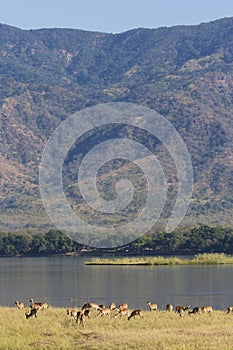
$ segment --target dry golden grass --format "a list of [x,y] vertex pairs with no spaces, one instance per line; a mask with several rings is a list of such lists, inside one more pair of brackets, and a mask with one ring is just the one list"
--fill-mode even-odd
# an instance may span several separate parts
[[37,319],[34,318],[26,319],[24,315],[25,310],[19,310],[15,308],[10,308],[0,307],[0,349],[18,349],[22,350],[31,349],[76,349],[95,350],[99,349],[106,350],[118,349],[123,350],[137,349],[170,350],[190,350],[194,349],[205,350],[219,349],[224,350],[233,348],[233,334],[232,329],[233,319],[233,315],[228,315],[223,311],[214,311],[213,314],[186,315],[182,318],[177,314],[164,311],[153,312],[145,311],[143,319],[132,319],[129,321],[123,315],[122,319],[117,319],[106,317],[96,319],[96,313],[92,313],[90,319],[87,320],[85,326],[78,325],[66,315],[66,310],[59,308],[52,308],[40,312]]

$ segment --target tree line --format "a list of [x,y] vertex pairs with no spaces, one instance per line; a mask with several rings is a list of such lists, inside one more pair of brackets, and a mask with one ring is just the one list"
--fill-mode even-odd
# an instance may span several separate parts
[[18,255],[41,256],[46,255],[65,254],[71,252],[78,252],[80,249],[80,245],[59,231],[54,230],[50,230],[47,234],[39,234],[35,235],[26,233],[27,234],[0,233],[0,256],[14,256]]
[[[153,255],[170,254],[190,255],[200,253],[220,253],[233,254],[233,228],[201,226],[179,231],[175,231],[171,233],[166,233],[162,232],[145,235],[136,241],[126,246],[110,250],[102,249],[89,249],[89,251],[99,255],[107,252],[111,252],[115,254],[129,253],[134,254],[149,254]],[[0,233],[0,256],[15,256],[19,255],[26,256],[43,256],[73,253],[82,253],[85,247],[74,241],[59,231],[55,230],[51,230],[45,234],[38,234],[36,235],[27,233],[23,234],[7,233]]]
[[152,252],[155,254],[187,254],[210,253],[220,253],[233,254],[233,228],[225,227],[211,227],[204,225],[202,226],[184,229],[181,231],[175,231],[171,233],[153,233],[147,236],[144,236],[131,244],[130,248],[134,250],[135,252],[140,253],[147,251]]

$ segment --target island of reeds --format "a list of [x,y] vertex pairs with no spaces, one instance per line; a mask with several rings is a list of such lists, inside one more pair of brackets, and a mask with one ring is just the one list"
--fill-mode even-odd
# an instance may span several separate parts
[[191,258],[167,257],[160,256],[154,257],[134,257],[100,258],[94,258],[90,260],[85,262],[85,265],[146,265],[150,266],[155,265],[210,265],[233,264],[233,255],[228,255],[221,253],[208,253],[210,254],[204,253],[206,254],[198,254]]

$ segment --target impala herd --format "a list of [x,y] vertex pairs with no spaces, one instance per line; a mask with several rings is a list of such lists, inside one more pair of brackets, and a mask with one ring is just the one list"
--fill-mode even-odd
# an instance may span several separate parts
[[[130,310],[127,303],[121,304],[117,306],[115,303],[111,303],[108,307],[94,303],[87,302],[80,308],[66,308],[67,315],[75,320],[77,324],[81,324],[84,325],[86,318],[89,318],[92,311],[96,311],[98,312],[96,316],[97,319],[107,316],[114,318],[114,319],[124,317],[122,316],[127,316],[128,320],[137,316],[140,318],[143,318],[143,310],[141,309]],[[184,317],[185,314],[191,315],[192,314],[213,313],[213,306],[194,307],[192,310],[190,305],[186,306],[180,306],[182,305],[174,306],[171,304],[166,304],[166,312],[173,312],[177,313],[180,317]],[[38,317],[38,312],[49,308],[47,302],[34,302],[33,298],[29,300],[29,301],[30,311],[24,315],[27,319],[33,316],[36,318]],[[147,305],[150,311],[158,311],[158,305],[147,300]],[[24,309],[24,303],[15,300],[15,304],[18,309]],[[228,306],[226,314],[233,313],[233,306]]]

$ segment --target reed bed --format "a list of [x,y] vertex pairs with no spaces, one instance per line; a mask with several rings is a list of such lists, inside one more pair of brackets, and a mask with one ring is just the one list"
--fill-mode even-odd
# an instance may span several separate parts
[[52,308],[40,312],[38,318],[25,319],[24,314],[26,310],[18,310],[15,308],[0,307],[0,349],[17,349],[21,350],[44,349],[51,350],[55,349],[70,350],[77,349],[82,350],[95,350],[99,349],[106,350],[112,350],[116,349],[123,350],[139,350],[143,349],[154,350],[192,350],[196,349],[201,350],[228,350],[233,348],[233,334],[232,330],[233,316],[223,311],[215,311],[211,314],[191,315],[186,315],[182,318],[177,314],[164,311],[153,312],[145,311],[143,319],[132,319],[128,322],[127,318],[115,319],[111,316],[97,319],[94,311],[86,322],[84,326],[78,325],[70,318],[66,314],[66,310],[62,308]]
[[94,258],[89,261],[85,261],[85,265],[149,265],[147,266],[154,265],[210,265],[229,264],[233,264],[233,256],[220,253],[207,253],[205,254],[199,254],[194,256],[194,258],[165,257],[160,256],[154,257],[132,257],[110,258]]

